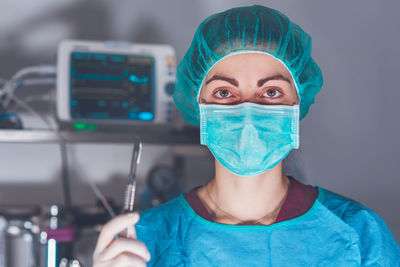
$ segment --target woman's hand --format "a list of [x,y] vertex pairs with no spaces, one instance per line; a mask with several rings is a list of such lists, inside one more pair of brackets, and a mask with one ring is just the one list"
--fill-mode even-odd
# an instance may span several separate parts
[[[100,267],[123,266],[146,267],[146,262],[150,260],[150,254],[145,244],[137,240],[135,225],[139,220],[139,214],[135,212],[135,213],[124,214],[116,217],[104,225],[100,233],[93,256],[93,267]],[[115,236],[128,227],[133,228],[132,232],[133,237],[129,239],[121,237],[115,240]]]

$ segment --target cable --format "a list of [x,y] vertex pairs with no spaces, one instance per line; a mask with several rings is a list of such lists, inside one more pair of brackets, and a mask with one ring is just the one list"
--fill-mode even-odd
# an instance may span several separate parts
[[36,85],[55,84],[56,82],[56,78],[50,77],[52,78],[36,78],[28,79],[20,81],[19,85],[21,86]]
[[65,205],[67,208],[71,207],[72,202],[71,201],[70,181],[69,176],[68,165],[67,152],[65,143],[61,140],[59,144],[60,146],[61,157],[62,165],[62,185],[64,197],[64,201]]
[[25,67],[16,72],[13,76],[11,80],[17,80],[24,76],[33,74],[44,75],[55,75],[56,73],[56,67],[53,65],[38,65],[34,66],[31,66]]
[[56,78],[50,77],[52,78],[35,78],[23,80],[19,82],[19,87],[21,87],[33,85],[44,85],[48,84],[52,85],[56,83]]
[[[15,89],[24,87],[32,85],[36,85],[55,84],[56,80],[55,78],[36,78],[32,79],[28,79],[18,82],[14,82],[10,81],[4,86],[2,91],[0,91],[0,96],[5,95],[4,99],[1,104],[2,104],[4,110],[6,110],[9,104],[12,100],[19,106],[23,108],[33,115],[39,117],[50,129],[54,129],[54,127],[50,121],[45,117],[41,115],[37,112],[30,106],[24,101],[17,97],[14,93]],[[42,71],[39,73],[48,73],[49,69],[48,67],[47,72]],[[13,75],[19,77],[24,73],[20,73],[19,75]],[[28,71],[23,72],[27,73]]]
[[[6,82],[0,91],[0,97],[1,99],[4,95],[6,97],[5,98],[2,104],[5,109],[9,103],[10,99],[13,96],[15,89],[21,86],[20,79],[25,76],[30,75],[36,74],[37,75],[56,75],[56,67],[53,65],[39,65],[37,66],[32,66],[26,67],[16,72],[10,80]],[[56,83],[54,77],[52,83]],[[42,83],[35,83],[38,84],[44,84]],[[46,83],[46,81],[43,82]],[[24,86],[23,83],[22,86]],[[34,80],[36,79],[31,79]]]
[[[68,156],[66,148],[66,144],[62,141],[58,144],[60,144],[61,157],[62,161],[62,183],[64,196],[64,200],[66,207],[71,207],[72,204],[71,199],[70,183],[68,167]],[[89,183],[91,188],[96,196],[101,202],[106,210],[113,219],[116,215],[116,214],[106,199],[97,186],[93,181],[89,180]]]
[[44,102],[53,100],[52,97],[54,97],[50,94],[45,94],[41,95],[35,95],[24,97],[24,101],[25,103],[38,101],[41,102],[39,101],[44,101]]
[[0,83],[4,83],[0,90],[0,109],[6,111],[8,106],[11,101],[14,101],[17,105],[21,107],[27,111],[31,114],[38,117],[51,129],[55,128],[50,121],[45,117],[41,115],[37,112],[29,105],[14,94],[16,89],[33,85],[45,85],[50,84],[54,85],[56,82],[56,77],[34,78],[22,80],[23,77],[29,75],[56,75],[56,67],[53,65],[39,65],[37,66],[31,66],[23,68],[15,73],[10,80],[6,81],[4,79],[0,79]]
[[19,81],[8,81],[3,87],[2,91],[0,91],[0,99],[3,95],[4,96],[4,100],[2,101],[2,105],[5,110],[8,106],[10,102],[15,95],[15,93],[14,95],[16,89],[33,85],[53,85],[57,82],[55,78],[36,78],[34,79],[30,79]]
[[12,99],[15,103],[26,110],[33,115],[38,117],[51,129],[53,129],[54,128],[52,124],[48,119],[37,112],[29,105],[22,100],[15,96],[13,96]]
[[93,181],[89,180],[89,184],[94,193],[95,193],[96,197],[100,200],[104,207],[111,217],[112,218],[113,218],[117,215],[116,214],[112,208],[109,204],[107,200],[101,192],[97,186]]

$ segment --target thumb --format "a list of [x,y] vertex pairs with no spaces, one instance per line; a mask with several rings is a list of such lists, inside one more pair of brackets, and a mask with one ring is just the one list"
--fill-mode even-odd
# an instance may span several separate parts
[[95,249],[95,253],[99,253],[105,249],[106,247],[110,245],[115,238],[116,235],[125,229],[129,227],[132,234],[132,230],[135,238],[136,238],[136,231],[134,225],[138,222],[140,217],[138,213],[134,212],[135,213],[130,213],[118,215],[113,219],[104,225],[100,233],[97,244]]

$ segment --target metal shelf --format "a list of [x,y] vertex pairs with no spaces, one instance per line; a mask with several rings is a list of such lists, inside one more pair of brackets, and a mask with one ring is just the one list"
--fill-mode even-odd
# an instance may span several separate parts
[[195,145],[200,143],[199,131],[193,131],[192,129],[188,131],[178,131],[166,128],[154,127],[148,127],[143,129],[135,129],[135,131],[123,132],[110,132],[88,131],[84,132],[65,130],[57,131],[33,129],[15,130],[0,130],[0,143],[57,143],[61,142],[70,143],[132,143],[135,136],[139,136],[144,144],[184,145]]

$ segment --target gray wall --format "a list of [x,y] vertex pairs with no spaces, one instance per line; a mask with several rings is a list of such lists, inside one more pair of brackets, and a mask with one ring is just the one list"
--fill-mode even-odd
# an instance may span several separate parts
[[[278,1],[242,1],[222,0],[182,1],[174,0],[132,1],[124,0],[60,1],[2,0],[0,4],[0,77],[7,78],[20,68],[30,64],[53,63],[57,42],[64,38],[73,38],[107,40],[113,39],[143,42],[170,43],[176,48],[179,61],[189,45],[197,25],[208,15],[231,7],[253,3],[263,4],[281,10],[313,37],[313,57],[320,66],[324,76],[324,85],[308,115],[301,123],[301,156],[308,183],[321,186],[356,200],[377,211],[385,220],[397,239],[400,240],[399,191],[400,182],[398,150],[400,146],[399,135],[399,110],[398,67],[400,42],[397,13],[400,9],[400,2],[395,0],[375,1],[371,0],[335,1],[304,0]],[[37,191],[51,183],[47,196],[38,196],[32,191],[25,199],[15,198],[0,188],[0,198],[1,203],[26,202],[30,196],[38,201],[57,202],[60,198],[57,183],[59,175],[58,151],[56,146],[44,145],[0,144],[0,180],[3,188],[12,189],[16,192],[21,188],[28,192],[27,185],[39,185]],[[103,185],[111,183],[112,179],[123,180],[129,161],[130,147],[108,145],[98,146],[88,145],[70,146],[69,152],[73,158],[71,164],[79,180],[92,179]],[[143,178],[151,164],[156,163],[170,153],[169,147],[145,146],[147,161],[140,174]],[[93,196],[85,193],[88,187],[76,191],[78,202],[86,197],[87,203]],[[27,116],[27,123],[34,126],[41,123]],[[110,190],[109,195],[118,192]]]

